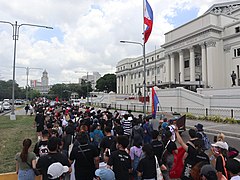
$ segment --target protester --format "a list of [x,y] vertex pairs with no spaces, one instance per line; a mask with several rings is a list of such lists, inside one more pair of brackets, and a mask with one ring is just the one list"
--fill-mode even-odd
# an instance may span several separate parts
[[[58,151],[58,144],[59,142],[57,137],[51,137],[48,141],[48,142],[47,146],[49,151],[48,154],[40,157],[39,158],[37,162],[36,167],[42,174],[42,176],[43,180],[48,180],[48,169],[51,164],[58,162],[65,166],[69,167],[68,173],[69,172],[70,174],[71,170],[71,166],[68,160],[67,156],[59,152]],[[57,179],[59,179],[58,177]]]
[[145,120],[145,124],[143,125],[144,133],[144,144],[150,144],[152,140],[151,134],[153,130],[152,124],[149,122],[149,118],[146,118]]
[[138,165],[137,169],[138,173],[138,177],[141,177],[142,179],[155,180],[157,176],[156,171],[156,163],[157,163],[155,159],[153,150],[151,145],[149,144],[145,144],[143,147],[144,158],[141,159]]
[[117,150],[111,153],[108,163],[108,166],[112,169],[115,174],[116,180],[128,180],[132,171],[131,161],[131,157],[130,156],[125,150],[127,147],[129,143],[129,141],[127,137],[125,136],[118,136],[116,139],[116,144]]
[[216,163],[215,167],[217,171],[217,175],[219,179],[220,178],[223,176],[226,178],[228,178],[228,175],[225,165],[227,162],[228,158],[227,153],[228,155],[228,149],[229,147],[227,143],[226,142],[218,141],[214,144],[212,144],[212,149],[213,153],[216,157]]
[[192,179],[191,174],[191,169],[198,163],[202,161],[204,161],[208,164],[210,163],[208,155],[204,153],[202,140],[198,139],[197,138],[194,142],[195,149],[194,147],[190,145],[190,146],[185,143],[184,142],[178,131],[178,129],[179,128],[175,127],[175,131],[177,140],[179,144],[183,147],[188,154],[187,158],[185,159],[183,172],[182,173],[181,179],[186,180]]
[[218,179],[216,173],[216,171],[212,165],[208,164],[206,165],[204,165],[201,169],[200,173],[202,180],[216,180]]
[[102,169],[97,169],[95,172],[95,173],[97,180],[115,180],[115,175],[113,171],[111,169],[107,168],[100,168]]
[[37,168],[36,167],[36,156],[33,152],[29,152],[29,149],[32,143],[33,142],[29,139],[24,139],[23,141],[23,145],[21,153],[17,153],[15,157],[16,163],[16,172],[18,175],[18,180],[35,180],[35,175],[33,169]]
[[138,180],[137,172],[137,168],[140,160],[143,154],[142,149],[142,142],[140,141],[136,141],[132,144],[134,145],[130,148],[130,155],[132,163],[133,173],[132,172],[134,179],[134,180]]
[[162,159],[161,161],[163,150],[164,150],[164,146],[161,140],[160,142],[158,139],[159,133],[157,130],[154,130],[152,133],[152,140],[151,144],[153,149],[154,154],[157,158],[158,159],[158,163],[161,164],[162,162],[161,163]]
[[234,159],[229,159],[226,164],[226,168],[229,173],[231,179],[229,180],[240,180],[240,174],[239,176],[240,170],[240,162],[238,160]]
[[34,148],[34,152],[38,158],[41,156],[48,154],[48,150],[49,151],[47,147],[49,137],[49,133],[48,130],[43,130],[41,134],[42,134],[42,139],[36,143]]
[[164,141],[163,139],[164,149],[162,156],[162,162],[166,167],[168,169],[163,170],[162,172],[165,179],[169,179],[169,172],[171,169],[173,165],[174,159],[174,153],[176,154],[178,153],[176,143],[171,140],[172,134],[170,131],[166,131]]
[[88,142],[88,136],[86,132],[81,132],[77,135],[77,139],[78,145],[74,146],[70,154],[70,158],[71,164],[74,160],[75,161],[74,165],[75,171],[75,176],[76,180],[86,180],[93,179],[93,178],[95,174],[95,170],[98,169],[99,165],[99,153],[96,146],[95,146]]

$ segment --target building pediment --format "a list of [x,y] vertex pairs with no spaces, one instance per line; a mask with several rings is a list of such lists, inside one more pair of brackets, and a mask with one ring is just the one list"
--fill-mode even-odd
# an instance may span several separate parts
[[230,15],[238,9],[240,9],[240,1],[232,1],[228,2],[215,4],[206,11],[205,14],[209,13],[220,14]]

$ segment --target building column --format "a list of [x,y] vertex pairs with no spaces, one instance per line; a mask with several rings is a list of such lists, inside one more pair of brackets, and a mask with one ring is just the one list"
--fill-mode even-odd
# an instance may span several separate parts
[[180,50],[179,53],[179,66],[180,78],[180,82],[184,82],[184,74],[185,76],[184,71],[184,61],[183,54],[183,50]]
[[190,82],[194,82],[195,80],[195,60],[194,47],[193,46],[189,48],[190,54]]
[[174,55],[172,52],[170,55],[171,71],[171,77],[170,75],[171,79],[170,77],[171,82],[175,82],[175,68]]
[[119,76],[117,76],[117,94],[119,94],[119,88],[120,90],[119,85]]
[[123,75],[121,75],[120,85],[120,89],[122,95],[123,93]]
[[126,75],[126,80],[125,84],[126,88],[126,92],[124,93],[129,94],[128,88],[129,86],[128,78],[129,80],[128,76],[128,72]]
[[201,50],[202,64],[202,80],[204,85],[207,86],[208,82],[207,84],[207,66],[206,51],[206,47],[205,43],[200,44],[201,46]]

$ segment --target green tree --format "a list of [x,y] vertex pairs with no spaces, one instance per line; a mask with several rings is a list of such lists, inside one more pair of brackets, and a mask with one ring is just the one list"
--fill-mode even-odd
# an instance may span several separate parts
[[[4,99],[6,98],[11,99],[12,97],[12,82],[14,81],[10,80],[6,81],[0,80],[0,85],[1,89],[0,94],[0,99]],[[14,83],[15,93],[15,99],[20,99],[21,97],[21,99],[25,98],[26,94],[25,91],[26,93],[25,89],[20,88],[18,84],[16,83]]]
[[96,89],[99,91],[104,91],[109,92],[111,91],[116,92],[116,75],[114,74],[105,74],[104,76],[97,80],[96,85]]

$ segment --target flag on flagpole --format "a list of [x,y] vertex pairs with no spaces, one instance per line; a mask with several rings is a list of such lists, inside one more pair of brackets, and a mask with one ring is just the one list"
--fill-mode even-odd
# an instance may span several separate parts
[[157,106],[159,103],[159,101],[156,93],[154,89],[154,87],[152,87],[152,118],[155,119],[156,117]]
[[144,24],[146,25],[146,29],[144,31],[144,43],[146,43],[147,42],[152,30],[153,22],[153,13],[152,9],[147,0],[144,0]]

